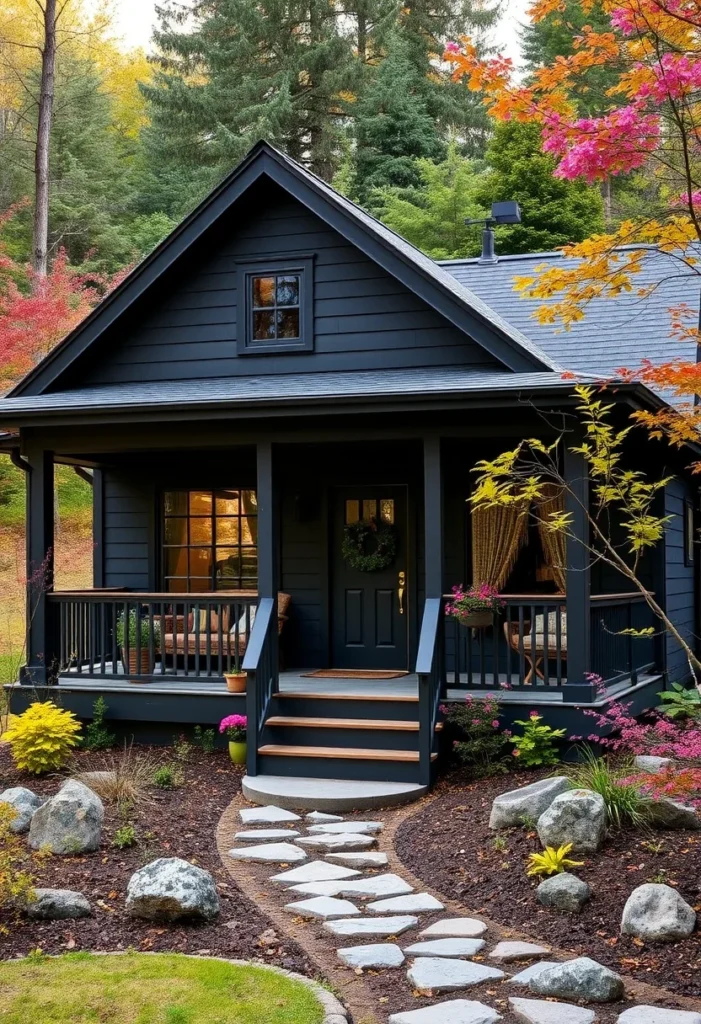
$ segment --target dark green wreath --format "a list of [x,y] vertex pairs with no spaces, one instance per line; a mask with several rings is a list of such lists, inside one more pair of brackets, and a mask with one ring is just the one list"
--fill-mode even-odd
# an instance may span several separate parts
[[[362,572],[373,572],[385,569],[392,565],[396,556],[396,536],[394,526],[382,520],[378,523],[374,518],[345,525],[341,552],[344,559],[352,568]],[[373,538],[375,543],[374,551],[366,552],[366,545]]]

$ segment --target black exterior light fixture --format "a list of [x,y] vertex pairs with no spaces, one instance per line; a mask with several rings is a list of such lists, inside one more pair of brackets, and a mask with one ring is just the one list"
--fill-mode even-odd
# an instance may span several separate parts
[[482,219],[465,219],[465,225],[483,224],[482,241],[482,253],[477,262],[487,264],[494,264],[498,262],[498,258],[495,252],[495,227],[502,224],[521,224],[521,214],[518,202],[514,201],[493,202],[490,217]]

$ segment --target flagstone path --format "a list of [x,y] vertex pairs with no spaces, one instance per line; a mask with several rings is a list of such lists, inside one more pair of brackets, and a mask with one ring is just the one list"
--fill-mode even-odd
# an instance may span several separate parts
[[[465,991],[492,981],[521,987],[522,994],[508,997],[509,1019],[534,1024],[594,1024],[602,1008],[525,997],[530,980],[558,962],[546,959],[551,949],[533,943],[503,940],[489,951],[484,937],[489,926],[478,918],[452,916],[432,893],[417,892],[414,885],[389,868],[388,854],[374,850],[384,826],[382,821],[360,821],[319,812],[301,815],[275,807],[241,808],[238,815],[247,830],[233,833],[234,846],[225,853],[235,878],[237,864],[269,864],[274,870],[269,879],[274,885],[282,911],[301,919],[319,920],[338,961],[361,974],[366,970],[404,970],[407,990],[406,1010],[384,1016],[379,1006],[373,1019],[394,1024],[489,1024],[503,1020],[504,1000],[497,1000],[498,1008],[480,999],[464,998]],[[621,1024],[701,1024],[701,1013],[641,1005],[628,1008],[616,1018]],[[443,914],[428,927],[421,929],[421,914]],[[425,1005],[412,1009],[417,991],[431,1000]],[[404,942],[406,932],[416,933]],[[537,961],[524,967],[525,960]]]

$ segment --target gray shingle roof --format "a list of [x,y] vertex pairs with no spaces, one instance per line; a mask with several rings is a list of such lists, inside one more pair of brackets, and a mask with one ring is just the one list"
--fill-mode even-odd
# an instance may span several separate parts
[[567,331],[539,323],[531,314],[544,300],[524,299],[513,287],[513,277],[531,273],[540,264],[573,266],[577,261],[565,260],[560,253],[532,254],[520,256],[502,256],[496,265],[481,264],[476,260],[443,261],[443,267],[545,351],[561,365],[576,372],[612,375],[621,367],[637,367],[644,358],[659,363],[675,358],[696,361],[695,343],[680,343],[670,338],[671,326],[669,308],[682,302],[698,309],[701,278],[686,267],[651,249],[645,256],[642,272],[634,277],[635,286],[658,285],[653,293],[644,299],[627,292],[615,298],[593,300],[586,307],[584,320],[575,324]]

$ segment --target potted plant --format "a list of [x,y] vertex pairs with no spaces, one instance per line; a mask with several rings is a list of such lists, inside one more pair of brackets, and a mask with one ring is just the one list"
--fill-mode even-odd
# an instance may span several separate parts
[[457,585],[452,588],[452,598],[450,603],[446,605],[446,614],[457,619],[460,624],[469,628],[486,628],[493,624],[494,614],[504,603],[500,598],[496,589],[487,584],[473,584],[469,589],[465,590],[462,585]]
[[220,734],[226,734],[229,742],[229,751],[232,762],[238,765],[246,765],[247,745],[246,741],[247,719],[245,715],[233,714],[221,720],[219,727]]
[[246,692],[247,680],[247,673],[240,670],[230,673],[224,673],[224,677],[228,691],[232,693],[242,693]]
[[[116,637],[125,671],[130,675],[147,675],[153,670],[153,666],[151,654],[160,647],[160,622],[152,620],[152,638],[153,648],[150,650],[150,640],[149,617],[140,617],[137,625],[137,610],[133,607],[126,616],[124,612],[119,614],[116,625]],[[128,639],[128,664],[126,657],[126,643]],[[137,641],[137,627],[138,629],[138,644]]]

